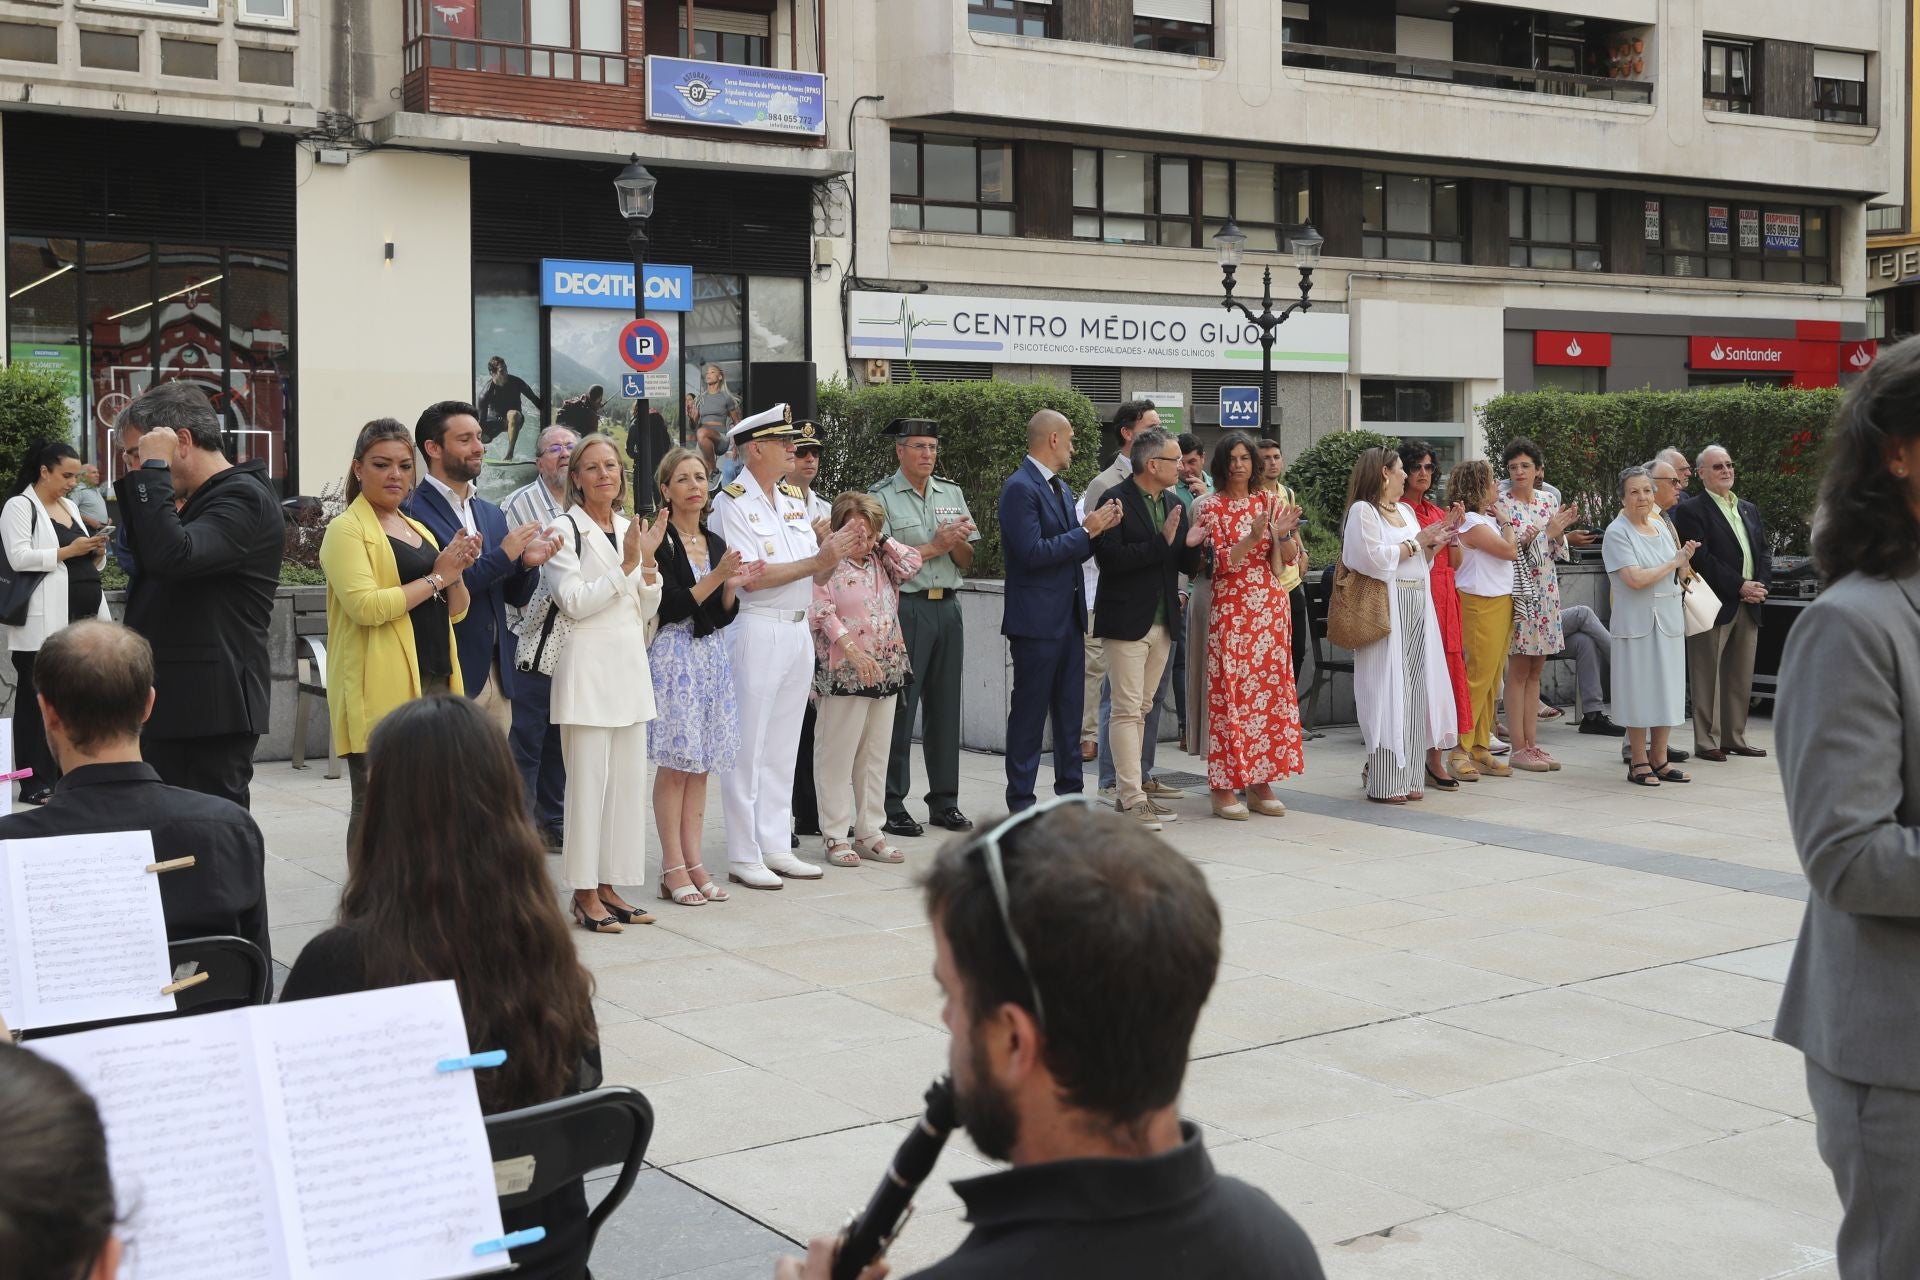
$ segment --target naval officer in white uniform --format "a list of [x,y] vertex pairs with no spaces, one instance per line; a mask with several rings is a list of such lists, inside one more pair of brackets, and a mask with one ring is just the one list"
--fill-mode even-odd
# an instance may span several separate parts
[[824,581],[855,544],[847,529],[818,540],[802,490],[786,482],[798,438],[788,405],[781,404],[736,424],[728,436],[746,467],[715,499],[710,525],[746,560],[767,562],[755,588],[739,591],[739,616],[727,630],[740,720],[740,745],[732,771],[722,779],[730,880],[752,889],[782,889],[781,877],[820,878],[823,869],[791,852],[791,797],[800,731],[813,674],[814,650],[806,619],[814,581]]

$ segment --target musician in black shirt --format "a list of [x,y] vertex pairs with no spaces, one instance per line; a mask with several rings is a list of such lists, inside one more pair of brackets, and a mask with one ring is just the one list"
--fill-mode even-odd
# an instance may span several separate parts
[[[1300,1226],[1260,1190],[1215,1172],[1195,1126],[1178,1118],[1178,1095],[1198,1014],[1214,982],[1220,958],[1220,916],[1199,869],[1139,825],[1072,796],[1028,809],[977,837],[953,842],[941,852],[925,883],[951,1043],[948,1057],[960,1118],[979,1151],[1011,1169],[954,1183],[974,1230],[954,1254],[917,1275],[928,1280],[1098,1277],[1102,1280],[1324,1280],[1316,1253]],[[782,1259],[776,1280],[826,1280],[836,1242],[815,1239],[805,1260]]]

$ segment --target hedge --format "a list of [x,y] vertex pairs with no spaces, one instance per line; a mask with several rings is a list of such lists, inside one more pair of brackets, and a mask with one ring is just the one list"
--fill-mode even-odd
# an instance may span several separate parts
[[1644,391],[1586,394],[1549,390],[1501,395],[1480,408],[1487,453],[1498,471],[1500,455],[1511,438],[1530,437],[1544,454],[1547,479],[1561,491],[1565,501],[1579,503],[1583,522],[1603,530],[1619,511],[1615,487],[1620,470],[1649,461],[1662,447],[1678,447],[1690,459],[1710,443],[1725,446],[1738,466],[1736,494],[1758,505],[1775,551],[1804,555],[1807,547],[1808,523],[1816,504],[1824,442],[1842,393],[1837,390],[1742,386],[1691,391]]
[[828,499],[845,490],[864,491],[898,469],[893,440],[880,433],[890,420],[902,417],[929,418],[941,424],[940,453],[934,474],[960,484],[981,536],[969,576],[987,578],[1003,576],[997,508],[1001,487],[1026,456],[1026,423],[1041,409],[1057,409],[1075,425],[1075,455],[1064,476],[1077,494],[1099,469],[1100,419],[1089,398],[1071,389],[1047,384],[979,382],[876,384],[856,388],[836,380],[819,387],[817,406],[826,447],[815,491]]
[[18,364],[0,367],[0,477],[9,483],[20,473],[29,448],[35,444],[56,441],[74,443],[64,377]]

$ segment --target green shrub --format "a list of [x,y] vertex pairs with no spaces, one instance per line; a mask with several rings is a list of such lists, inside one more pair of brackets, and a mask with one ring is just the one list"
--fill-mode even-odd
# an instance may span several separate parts
[[67,403],[65,379],[59,375],[33,369],[23,365],[0,366],[0,477],[9,483],[20,471],[29,448],[34,444],[53,441],[72,442],[72,427]]
[[1824,443],[1841,391],[1742,386],[1692,391],[1642,391],[1582,395],[1553,390],[1508,394],[1490,400],[1480,410],[1488,455],[1498,471],[1501,452],[1513,437],[1531,438],[1544,454],[1547,479],[1561,491],[1565,501],[1579,505],[1583,522],[1604,529],[1619,511],[1615,488],[1620,470],[1647,462],[1663,447],[1677,447],[1690,459],[1709,443],[1725,446],[1738,466],[1737,494],[1759,506],[1772,545],[1780,552],[1804,553],[1817,494]]
[[1399,439],[1363,430],[1348,430],[1325,435],[1288,464],[1284,480],[1300,497],[1316,526],[1324,521],[1332,521],[1326,532],[1336,546],[1345,520],[1347,491],[1354,466],[1360,454],[1373,447],[1399,447]]
[[828,499],[845,490],[864,491],[898,469],[893,439],[880,433],[892,418],[915,417],[936,420],[942,427],[937,475],[961,485],[981,536],[969,577],[996,578],[1003,575],[997,507],[1001,487],[1026,456],[1026,423],[1041,408],[1063,413],[1075,427],[1075,456],[1064,477],[1077,494],[1097,471],[1101,421],[1090,400],[1067,387],[998,381],[978,382],[878,384],[855,388],[837,380],[819,387],[818,412],[826,447],[815,491]]

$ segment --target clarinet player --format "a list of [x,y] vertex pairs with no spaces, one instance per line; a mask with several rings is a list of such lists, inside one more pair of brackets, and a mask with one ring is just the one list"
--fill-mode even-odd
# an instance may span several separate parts
[[[1052,799],[942,850],[924,884],[950,1041],[949,1064],[959,1119],[980,1151],[1011,1168],[954,1183],[974,1230],[955,1253],[917,1275],[927,1280],[998,1280],[1028,1276],[1130,1280],[1202,1273],[1215,1280],[1324,1280],[1316,1253],[1301,1227],[1261,1191],[1215,1172],[1196,1126],[1179,1118],[1178,1101],[1191,1039],[1220,960],[1220,916],[1200,871],[1136,822],[1068,795]],[[813,1239],[806,1257],[779,1260],[775,1280],[829,1280],[838,1240]],[[863,1280],[886,1274],[878,1262],[860,1272]]]

